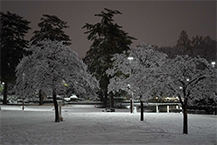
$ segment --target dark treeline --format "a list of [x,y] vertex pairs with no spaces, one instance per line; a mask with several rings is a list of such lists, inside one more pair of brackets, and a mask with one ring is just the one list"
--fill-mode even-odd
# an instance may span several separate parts
[[186,31],[183,30],[180,34],[179,38],[177,41],[177,42],[176,46],[171,46],[161,47],[157,48],[158,50],[167,54],[169,58],[174,58],[178,55],[188,55],[192,57],[196,57],[199,56],[209,61],[209,62],[216,61],[216,41],[211,38],[208,36],[205,37],[201,36],[196,36],[191,38],[193,39],[189,39]]

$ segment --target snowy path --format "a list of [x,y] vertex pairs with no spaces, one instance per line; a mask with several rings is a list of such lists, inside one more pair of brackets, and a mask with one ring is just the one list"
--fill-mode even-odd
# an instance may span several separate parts
[[54,123],[54,111],[51,110],[52,107],[32,107],[35,109],[30,109],[31,107],[25,111],[21,111],[20,109],[13,109],[2,106],[2,110],[0,112],[1,119],[0,124],[1,125],[0,144],[4,145],[5,144],[51,144],[55,145],[66,144],[166,144],[178,144],[189,145],[193,144],[198,145],[202,144],[213,145],[217,145],[217,116],[209,115],[189,115],[189,135],[182,135],[182,114],[170,113],[171,114],[163,113],[145,113],[145,121],[141,122],[139,113],[131,114],[127,112],[116,112],[112,113],[106,112],[99,112],[99,109],[94,112],[94,108],[89,108],[92,112],[81,112],[83,111],[75,112],[80,109],[76,108],[63,108],[63,113],[62,111],[64,121],[59,123]]

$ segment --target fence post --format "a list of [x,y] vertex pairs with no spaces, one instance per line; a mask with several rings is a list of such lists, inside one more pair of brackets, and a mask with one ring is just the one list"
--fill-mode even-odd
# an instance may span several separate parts
[[167,113],[169,113],[169,105],[167,105]]
[[159,113],[158,106],[157,104],[156,107],[156,113]]

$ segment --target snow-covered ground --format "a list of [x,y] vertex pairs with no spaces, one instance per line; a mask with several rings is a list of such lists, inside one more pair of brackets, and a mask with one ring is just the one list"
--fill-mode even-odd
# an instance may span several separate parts
[[133,144],[131,145],[140,144],[163,145],[161,144],[170,145],[193,145],[191,144],[200,145],[217,145],[217,116],[213,115],[188,115],[189,123],[189,135],[182,134],[182,113],[145,113],[145,121],[140,121],[140,113],[131,114],[126,110],[118,110],[115,112],[101,112],[101,110],[93,107],[76,107],[72,106],[64,107],[62,109],[63,122],[57,123],[54,122],[54,111],[52,110],[52,106],[27,106],[25,111],[21,111],[20,106],[6,106],[2,105],[0,113],[0,126],[1,124],[0,133],[0,145],[9,144],[38,144],[42,145],[47,144],[57,145],[64,144]]

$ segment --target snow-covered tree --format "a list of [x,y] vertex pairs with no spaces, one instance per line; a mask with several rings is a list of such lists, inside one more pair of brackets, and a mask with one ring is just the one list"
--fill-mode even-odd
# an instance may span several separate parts
[[[148,44],[142,43],[142,44],[124,53],[120,54],[115,54],[113,58],[114,64],[114,69],[109,69],[106,73],[112,77],[112,78],[108,87],[108,91],[112,93],[112,94],[121,90],[129,91],[129,94],[130,92],[132,98],[130,102],[130,106],[131,113],[133,112],[132,107],[132,99],[136,97],[140,96],[141,106],[143,108],[143,101],[148,100],[149,96],[153,93],[152,90],[150,83],[151,84],[153,80],[148,78],[149,79],[143,77],[150,74],[161,65],[162,65],[164,61],[166,58],[166,54],[158,52],[155,48]],[[141,111],[141,121],[143,121],[143,110],[142,108]]]
[[59,122],[58,107],[56,97],[57,93],[59,93],[66,88],[62,82],[64,82],[72,86],[76,87],[77,91],[85,92],[84,86],[89,86],[92,90],[98,87],[98,82],[91,75],[87,73],[87,68],[85,64],[79,59],[77,54],[68,47],[61,42],[48,40],[44,40],[39,43],[41,45],[33,45],[25,50],[31,51],[31,55],[24,57],[18,65],[16,70],[17,70],[16,74],[17,78],[16,83],[16,93],[23,98],[31,96],[35,91],[36,89],[40,89],[44,92],[48,94],[52,91],[53,100],[55,109],[55,122]]
[[[67,22],[64,21],[60,19],[56,16],[54,15],[50,15],[44,14],[41,18],[39,23],[38,24],[38,28],[39,26],[40,30],[37,30],[32,33],[34,34],[33,36],[30,40],[32,44],[36,44],[41,41],[44,40],[49,39],[53,41],[57,41],[61,42],[65,45],[70,45],[71,43],[70,37],[66,34],[65,35],[64,29],[68,28],[70,26],[67,26]],[[41,90],[40,89],[38,94],[39,96],[39,105],[42,105],[43,103],[43,95],[41,95],[45,93]]]
[[199,57],[195,58],[192,58],[188,56],[178,56],[174,59],[170,59],[155,72],[155,83],[152,85],[155,85],[155,89],[157,89],[159,93],[162,93],[168,95],[176,95],[178,96],[182,106],[183,114],[183,132],[184,134],[188,134],[187,114],[187,110],[188,104],[189,104],[198,99],[209,97],[213,98],[213,100],[217,101],[216,90],[216,82],[217,82],[215,69],[212,66],[209,62],[204,59]]
[[120,90],[128,90],[127,86],[129,84],[135,95],[133,96],[142,96],[141,100],[147,100],[151,93],[150,83],[154,80],[145,77],[152,73],[153,71],[163,64],[165,59],[167,55],[163,53],[161,53],[154,49],[151,45],[143,43],[138,46],[124,53],[120,54],[115,54],[113,58],[114,62],[114,69],[108,69],[107,74],[112,76],[112,78],[108,87],[108,91],[114,93],[119,91]]

